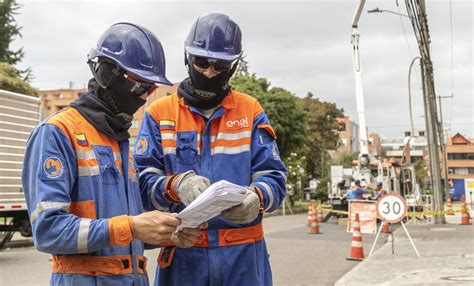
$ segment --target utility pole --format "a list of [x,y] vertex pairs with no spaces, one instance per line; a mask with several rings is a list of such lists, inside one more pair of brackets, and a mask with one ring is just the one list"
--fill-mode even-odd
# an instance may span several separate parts
[[[419,39],[418,39],[421,57],[421,64],[423,88],[423,95],[425,111],[426,127],[428,140],[431,184],[432,190],[432,206],[434,212],[443,211],[444,209],[441,182],[438,140],[440,138],[438,135],[441,131],[438,124],[436,100],[436,95],[434,87],[433,66],[430,56],[429,37],[429,33],[426,12],[425,0],[420,0],[414,5],[419,4],[418,15],[420,27]],[[445,220],[444,215],[437,214],[433,216],[434,220],[433,221],[434,224],[444,224]]]
[[438,102],[440,111],[439,112],[440,117],[439,130],[439,138],[441,146],[442,162],[443,166],[444,184],[444,192],[447,197],[449,195],[448,180],[447,160],[446,143],[444,139],[445,136],[443,123],[443,119],[442,104],[441,99],[446,98],[451,98],[454,96],[452,95],[450,96],[438,96]]

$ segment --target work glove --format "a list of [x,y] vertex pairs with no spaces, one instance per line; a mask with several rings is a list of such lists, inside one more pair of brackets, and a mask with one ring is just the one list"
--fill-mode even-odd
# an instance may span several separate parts
[[174,176],[173,175],[165,185],[165,197],[169,200],[175,203],[182,203],[187,206],[199,196],[205,190],[210,186],[210,180],[205,177],[196,175],[194,171],[191,170]]
[[253,189],[248,189],[244,201],[240,204],[223,211],[221,215],[224,219],[234,224],[246,224],[254,221],[262,210],[261,205],[261,200],[259,196]]

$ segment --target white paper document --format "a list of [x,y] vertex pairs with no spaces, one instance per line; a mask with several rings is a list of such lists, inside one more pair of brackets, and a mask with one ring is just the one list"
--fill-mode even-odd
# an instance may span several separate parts
[[234,184],[224,180],[221,180],[211,185],[183,210],[176,216],[182,220],[182,224],[177,229],[181,229],[185,227],[194,228],[198,227],[202,223],[207,221],[219,215],[223,211],[243,202],[247,192],[247,188]]

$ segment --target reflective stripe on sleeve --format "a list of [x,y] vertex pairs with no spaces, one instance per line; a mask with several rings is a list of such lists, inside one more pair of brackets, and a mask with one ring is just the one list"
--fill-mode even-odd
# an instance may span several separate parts
[[257,182],[257,184],[259,184],[263,186],[267,193],[269,200],[268,207],[263,211],[266,211],[270,209],[273,205],[274,201],[274,197],[273,192],[269,185],[267,183],[263,182]]
[[67,212],[69,212],[70,208],[70,203],[64,202],[39,202],[36,207],[36,208],[31,215],[31,223],[33,223],[39,215],[42,212],[49,209],[55,209],[60,208],[58,209],[63,209]]
[[89,228],[91,221],[91,219],[81,218],[79,225],[78,235],[77,239],[78,253],[88,253],[88,242]]
[[153,167],[149,167],[145,169],[141,172],[140,171],[139,177],[146,173],[150,173],[155,174],[164,175],[164,171],[161,170],[157,168]]
[[162,211],[168,211],[168,208],[161,206],[156,199],[156,196],[155,196],[158,186],[161,182],[162,181],[168,177],[164,176],[160,178],[153,184],[152,189],[150,193],[150,198],[153,205],[157,210]]
[[244,145],[243,145],[235,147],[229,147],[219,146],[211,149],[211,155],[220,154],[236,154],[245,152],[250,151],[250,145],[248,144]]
[[255,172],[252,176],[252,181],[254,181],[261,176],[273,173],[275,172],[280,173],[280,175],[284,177],[285,181],[285,185],[287,181],[287,177],[284,172],[276,170],[266,170],[264,171]]

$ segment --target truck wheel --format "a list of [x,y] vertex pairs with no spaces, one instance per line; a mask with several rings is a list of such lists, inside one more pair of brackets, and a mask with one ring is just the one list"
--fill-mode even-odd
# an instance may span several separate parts
[[21,220],[21,225],[19,229],[20,234],[24,237],[32,237],[32,230],[31,225],[29,220],[23,220],[22,222]]

